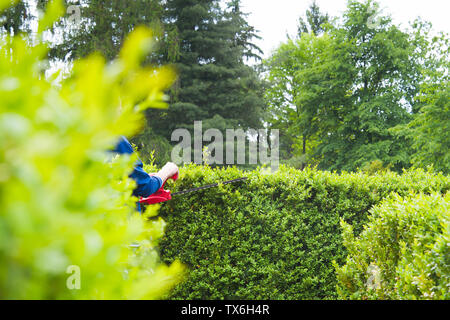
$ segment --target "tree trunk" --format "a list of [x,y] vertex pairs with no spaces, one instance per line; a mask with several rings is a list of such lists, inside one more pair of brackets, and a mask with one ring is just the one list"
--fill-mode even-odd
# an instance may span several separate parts
[[[306,155],[306,148],[307,138],[305,134],[303,136],[303,150],[302,150],[304,158],[307,158],[305,157]],[[306,165],[306,163],[304,162],[302,162],[301,170],[303,171],[305,169]]]

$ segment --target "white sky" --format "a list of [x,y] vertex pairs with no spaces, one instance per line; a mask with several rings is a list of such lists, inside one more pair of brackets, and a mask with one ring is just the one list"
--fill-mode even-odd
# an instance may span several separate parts
[[[248,20],[249,24],[253,26],[260,31],[259,34],[263,39],[255,42],[264,52],[264,57],[268,57],[271,50],[275,49],[279,43],[286,40],[286,34],[288,33],[292,36],[296,36],[299,16],[303,16],[312,2],[312,0],[241,0],[243,11],[249,13]],[[395,23],[400,25],[406,29],[409,23],[419,16],[423,19],[432,23],[434,31],[442,31],[450,33],[450,0],[378,0],[382,13],[391,15]],[[331,16],[341,16],[346,8],[347,0],[316,0],[322,12],[326,12]]]

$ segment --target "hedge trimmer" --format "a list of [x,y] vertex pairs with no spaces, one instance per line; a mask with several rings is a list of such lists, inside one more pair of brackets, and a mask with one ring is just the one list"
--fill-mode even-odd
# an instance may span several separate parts
[[[242,181],[248,180],[247,176],[242,178],[240,178],[224,182],[207,185],[200,187],[190,189],[177,192],[172,194],[170,190],[165,190],[164,187],[165,181],[161,188],[157,192],[146,198],[141,198],[139,202],[142,205],[149,205],[153,204],[162,203],[172,199],[172,196],[182,195],[203,190],[212,188],[217,187],[221,184],[223,185],[235,183]],[[140,244],[133,243],[128,247],[135,248],[139,248]],[[170,178],[175,181],[178,179],[178,174],[177,174]]]
[[[171,191],[164,189],[165,181],[161,188],[157,192],[146,198],[141,198],[139,202],[140,204],[145,205],[155,204],[165,202],[172,199],[173,196],[183,195],[199,191],[216,187],[223,185],[235,183],[247,180],[247,176],[242,178],[240,178],[228,181],[207,185],[199,187],[181,191],[175,193],[171,193]],[[170,178],[175,181],[178,179],[178,174],[177,174]]]

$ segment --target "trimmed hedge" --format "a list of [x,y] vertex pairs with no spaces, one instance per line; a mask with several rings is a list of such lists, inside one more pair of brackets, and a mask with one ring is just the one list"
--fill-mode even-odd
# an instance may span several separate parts
[[171,188],[175,191],[246,176],[250,179],[238,185],[229,185],[176,197],[161,208],[161,215],[167,223],[166,233],[160,243],[161,258],[168,263],[179,259],[190,267],[189,278],[183,283],[176,287],[169,298],[176,299],[333,299],[338,297],[336,291],[336,274],[332,261],[343,264],[347,253],[341,234],[340,220],[352,224],[356,233],[361,232],[370,209],[394,192],[405,195],[412,191],[427,193],[436,192],[445,193],[449,188],[449,178],[440,174],[436,175],[420,170],[406,172],[402,175],[390,172],[379,175],[369,176],[362,173],[348,173],[338,174],[310,169],[300,171],[284,167],[272,174],[262,170],[245,173],[235,168],[218,169],[196,166],[190,166],[181,170],[181,179]]
[[355,239],[350,225],[343,223],[344,233],[344,243],[349,252],[345,265],[337,268],[339,297],[346,299],[434,299],[446,300],[450,299],[450,192],[444,198],[441,194],[436,193],[427,196],[422,194],[403,198],[398,196],[388,199],[371,211],[369,222],[359,237]]

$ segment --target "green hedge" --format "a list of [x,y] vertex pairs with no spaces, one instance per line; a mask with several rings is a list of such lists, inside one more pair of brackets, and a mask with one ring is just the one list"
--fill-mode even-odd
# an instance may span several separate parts
[[362,173],[348,173],[338,174],[307,169],[303,172],[283,167],[274,174],[262,170],[245,173],[235,168],[215,169],[204,167],[190,166],[182,170],[181,179],[172,186],[173,191],[248,176],[250,180],[237,185],[230,185],[177,197],[161,207],[161,215],[167,223],[166,233],[160,244],[161,258],[168,263],[179,259],[190,268],[189,277],[184,283],[176,287],[169,298],[178,299],[320,299],[337,298],[336,287],[336,273],[332,262],[344,263],[347,252],[343,245],[340,223],[341,219],[353,225],[358,234],[367,220],[368,211],[393,192],[405,195],[412,191],[430,193],[434,191],[444,193],[449,189],[449,178],[442,175],[433,175],[422,170],[408,171],[401,175],[390,172],[379,175],[368,176]]
[[339,297],[348,299],[450,299],[450,192],[444,198],[441,194],[437,193],[428,196],[422,194],[403,198],[398,196],[388,199],[372,210],[367,226],[359,238],[355,238],[350,225],[343,223],[344,231],[344,243],[349,252],[345,265],[337,268]]

